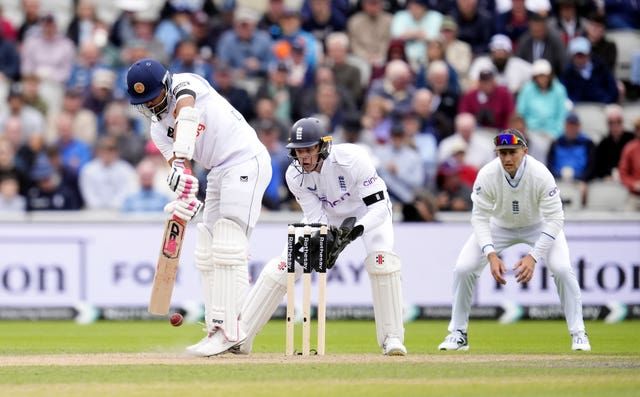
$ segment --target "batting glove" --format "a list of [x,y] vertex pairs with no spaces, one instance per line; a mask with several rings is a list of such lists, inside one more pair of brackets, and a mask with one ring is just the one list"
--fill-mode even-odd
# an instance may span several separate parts
[[178,199],[170,202],[164,207],[164,211],[169,214],[176,218],[181,219],[187,222],[191,220],[199,211],[202,207],[203,203],[195,197],[193,197],[186,199]]
[[197,178],[189,173],[191,171],[186,169],[184,160],[173,160],[172,169],[168,176],[167,181],[170,188],[177,194],[179,199],[188,198],[196,195],[199,189],[199,183]]

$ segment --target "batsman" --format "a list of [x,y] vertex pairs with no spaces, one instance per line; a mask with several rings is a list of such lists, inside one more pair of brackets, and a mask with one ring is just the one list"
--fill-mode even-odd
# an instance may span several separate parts
[[128,95],[131,103],[151,120],[151,138],[172,167],[168,180],[169,185],[176,193],[176,199],[165,208],[174,218],[190,221],[204,204],[197,197],[199,181],[189,170],[191,159],[207,170],[206,189],[202,222],[197,224],[197,239],[195,251],[196,265],[200,273],[205,306],[206,336],[199,342],[186,349],[197,356],[208,356],[220,353],[244,341],[245,337],[239,325],[239,315],[248,287],[248,258],[249,238],[260,214],[262,197],[271,177],[272,172],[269,154],[257,137],[256,133],[239,112],[204,79],[198,75],[189,73],[171,73],[155,59],[141,59],[129,67],[127,74]]
[[[303,210],[305,223],[324,223],[329,225],[327,268],[331,268],[342,250],[355,239],[360,238],[367,253],[364,263],[370,279],[378,343],[385,355],[406,355],[407,351],[404,345],[403,302],[401,279],[401,261],[394,251],[394,235],[392,223],[392,210],[385,182],[378,176],[374,166],[365,150],[353,144],[339,144],[332,147],[332,137],[327,134],[320,120],[313,118],[302,118],[293,125],[287,146],[292,161],[286,172],[286,181],[290,190]],[[272,315],[286,294],[287,269],[285,248],[281,255],[268,262],[250,292],[241,311],[241,327],[247,336],[246,340],[230,351],[247,354],[251,351],[253,339]],[[296,278],[301,277],[302,269],[297,260]],[[311,243],[310,258],[317,257]]]

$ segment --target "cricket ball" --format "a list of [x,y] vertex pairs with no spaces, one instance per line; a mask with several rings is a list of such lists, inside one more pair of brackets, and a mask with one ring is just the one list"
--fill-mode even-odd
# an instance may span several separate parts
[[170,316],[170,321],[171,325],[176,327],[182,325],[183,321],[183,316],[179,313],[175,313]]

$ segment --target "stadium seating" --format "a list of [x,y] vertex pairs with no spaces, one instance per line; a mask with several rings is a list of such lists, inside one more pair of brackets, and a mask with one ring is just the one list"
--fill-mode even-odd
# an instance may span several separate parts
[[631,61],[633,53],[640,50],[640,32],[633,30],[611,30],[606,33],[606,37],[615,43],[617,48],[617,60],[614,72],[616,78],[625,81],[630,81]]
[[574,180],[568,181],[558,180],[557,185],[560,191],[561,200],[563,204],[563,209],[566,211],[577,211],[582,209],[582,193],[578,182]]
[[624,211],[628,197],[628,190],[620,183],[616,181],[593,181],[588,185],[585,209],[596,211]]
[[635,120],[640,119],[640,101],[631,103],[627,103],[623,105],[624,122],[624,126],[625,130],[632,131],[634,130],[634,124]]
[[593,141],[597,145],[607,134],[608,130],[606,118],[604,111],[605,104],[599,103],[578,103],[574,105],[573,110],[578,116],[580,120],[582,129]]

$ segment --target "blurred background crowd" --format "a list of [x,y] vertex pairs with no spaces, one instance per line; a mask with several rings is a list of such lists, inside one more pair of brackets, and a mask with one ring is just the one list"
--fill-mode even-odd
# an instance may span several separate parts
[[[640,211],[640,4],[634,0],[225,0],[0,0],[0,212],[71,210],[160,211],[172,197],[165,181],[169,166],[148,137],[148,122],[127,103],[125,78],[128,65],[147,56],[159,60],[174,73],[197,73],[209,81],[252,125],[271,154],[274,173],[262,204],[267,211],[296,210],[283,176],[289,161],[285,147],[290,125],[300,117],[320,117],[336,143],[349,142],[366,147],[387,184],[396,211],[404,221],[433,221],[439,211],[470,211],[470,193],[478,169],[494,158],[492,138],[498,130],[514,126],[527,135],[530,154],[545,163],[557,179],[566,209]],[[204,190],[206,170],[197,170]]]

